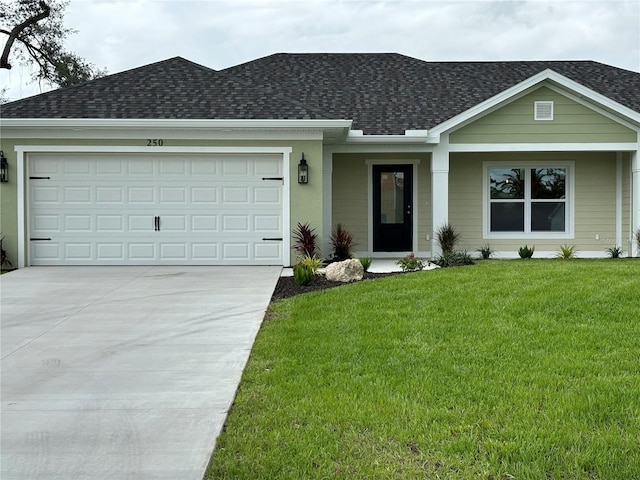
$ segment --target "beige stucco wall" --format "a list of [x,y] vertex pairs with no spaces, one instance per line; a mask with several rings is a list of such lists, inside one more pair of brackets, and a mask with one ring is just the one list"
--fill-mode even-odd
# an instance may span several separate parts
[[[228,147],[289,147],[293,149],[290,155],[290,172],[291,224],[292,230],[298,222],[308,222],[313,225],[320,239],[324,235],[322,217],[323,176],[322,171],[323,145],[321,140],[283,140],[259,141],[237,140],[194,140],[174,139],[163,137],[163,147],[149,147],[155,149],[160,153],[164,147],[193,146]],[[17,264],[18,248],[17,189],[17,174],[15,145],[66,145],[133,146],[140,147],[148,145],[146,139],[22,139],[2,138],[0,146],[9,161],[10,183],[0,184],[0,231],[5,238],[3,246],[7,251],[12,262]],[[297,165],[303,152],[309,166],[309,183],[305,185],[297,184]],[[295,261],[295,252],[289,252],[291,261]]]
[[[561,244],[574,244],[582,251],[603,252],[607,248],[615,245],[616,233],[616,153],[610,152],[529,153],[455,153],[451,155],[449,185],[450,190],[449,203],[450,222],[462,235],[461,248],[473,251],[488,242],[497,251],[516,251],[521,246],[535,244],[537,251],[556,251]],[[518,239],[488,239],[483,236],[483,206],[486,201],[483,194],[483,162],[505,162],[505,167],[516,161],[534,162],[539,161],[574,161],[574,184],[569,187],[575,189],[575,236],[571,239],[547,239],[543,237],[529,236]],[[628,177],[622,181],[623,201],[628,215],[629,182]]]
[[[431,187],[430,154],[422,153],[388,153],[384,154],[344,153],[338,153],[333,155],[332,184],[332,225],[342,224],[353,234],[356,245],[353,251],[372,253],[368,252],[369,238],[369,211],[372,207],[369,197],[369,167],[367,161],[371,160],[379,163],[404,161],[410,163],[418,159],[417,194],[417,205],[414,205],[414,213],[418,215],[418,245],[413,247],[415,251],[430,251],[430,243],[425,238],[431,231]],[[327,256],[332,252],[322,252]]]
[[[542,87],[530,93],[450,134],[450,143],[456,144],[471,143],[585,143],[600,142],[637,142],[636,132],[589,108],[546,87]],[[554,101],[554,119],[550,121],[534,121],[534,101]]]

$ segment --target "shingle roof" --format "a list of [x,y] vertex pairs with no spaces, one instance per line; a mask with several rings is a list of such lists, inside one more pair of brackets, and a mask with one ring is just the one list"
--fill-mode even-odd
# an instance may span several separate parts
[[275,112],[282,119],[298,119],[325,118],[299,104],[234,80],[231,76],[221,75],[217,72],[179,57],[170,59],[108,76],[79,85],[60,89],[0,106],[0,115],[4,118],[87,118],[112,119],[272,119]]
[[640,113],[640,73],[629,71],[590,61],[443,62],[428,62],[398,54],[383,54],[276,54],[219,71],[211,70],[178,57],[106,77],[81,85],[58,90],[4,105],[0,113],[4,118],[134,118],[243,119],[353,119],[353,128],[369,134],[401,134],[408,129],[429,129],[546,69],[551,69]]

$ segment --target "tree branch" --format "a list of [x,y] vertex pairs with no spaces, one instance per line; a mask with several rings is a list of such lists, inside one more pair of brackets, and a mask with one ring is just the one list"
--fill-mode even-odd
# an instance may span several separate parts
[[12,29],[6,43],[1,57],[0,58],[0,68],[11,69],[11,65],[8,60],[10,52],[14,42],[23,31],[30,26],[46,18],[50,15],[51,9],[44,1],[40,1],[39,4],[42,11],[36,15],[26,20]]

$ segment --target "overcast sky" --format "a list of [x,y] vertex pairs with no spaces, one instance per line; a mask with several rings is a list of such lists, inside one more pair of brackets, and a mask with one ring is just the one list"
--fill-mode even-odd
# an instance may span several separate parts
[[[593,60],[640,72],[640,0],[509,0],[495,1],[473,0],[459,1],[439,0],[125,0],[71,0],[65,15],[65,25],[78,31],[67,42],[69,48],[93,64],[114,73],[168,58],[179,56],[215,69],[221,69],[275,53],[322,52],[395,52],[426,60],[451,61],[476,60]],[[28,71],[16,68],[11,71],[0,70],[0,85],[10,85],[8,97],[15,99],[39,93],[42,86],[31,83]]]

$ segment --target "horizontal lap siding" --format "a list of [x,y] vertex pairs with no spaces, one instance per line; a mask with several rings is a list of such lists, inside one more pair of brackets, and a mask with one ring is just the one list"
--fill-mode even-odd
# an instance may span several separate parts
[[[634,131],[546,87],[542,87],[537,90],[520,98],[460,129],[450,135],[450,142],[454,144],[467,143],[582,143],[605,142],[637,142],[637,136]],[[554,119],[550,121],[534,120],[534,105],[535,101],[554,101]]]
[[[579,244],[579,249],[593,251],[602,251],[603,255],[605,249],[615,245],[616,233],[616,153],[576,153],[575,196],[576,205],[575,216],[575,235],[576,239],[573,243]],[[594,238],[599,235],[599,241]]]
[[400,161],[410,163],[418,159],[420,163],[418,167],[418,204],[413,207],[418,216],[418,251],[430,251],[432,242],[426,240],[427,235],[431,235],[432,230],[431,219],[431,185],[430,158],[428,154],[405,153],[397,154],[344,154],[334,154],[332,176],[332,222],[334,226],[341,222],[353,235],[356,243],[354,251],[368,251],[369,233],[368,219],[370,206],[368,197],[369,187],[369,168],[366,161],[387,162],[393,163]]
[[[463,235],[460,248],[472,251],[488,242],[495,250],[513,251],[526,244],[535,244],[537,250],[557,250],[560,244],[576,244],[581,251],[603,251],[615,243],[616,175],[616,154],[608,152],[569,152],[567,153],[455,153],[451,155],[450,172],[449,222]],[[483,196],[483,162],[505,162],[505,167],[516,161],[530,161],[575,161],[575,238],[566,240],[550,240],[532,237],[520,239],[493,239],[487,240],[483,238],[483,205],[486,200]],[[623,190],[627,206],[629,189]],[[596,233],[601,240],[595,240]]]
[[[368,187],[367,182],[368,176],[367,167],[364,156],[358,155],[334,154],[332,181],[332,225],[342,224],[352,235],[356,244],[354,248],[355,251],[366,251],[368,244]],[[324,257],[329,257],[332,252],[323,252]]]
[[473,252],[485,243],[482,237],[482,224],[483,208],[482,163],[481,156],[462,154],[451,154],[449,181],[449,223],[462,235],[461,242],[458,248]]

